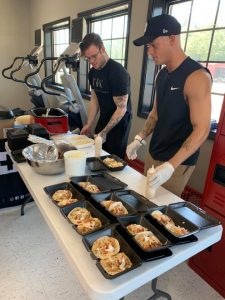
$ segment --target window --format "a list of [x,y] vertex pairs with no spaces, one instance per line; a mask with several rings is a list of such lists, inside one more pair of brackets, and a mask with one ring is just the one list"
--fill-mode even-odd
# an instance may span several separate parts
[[[78,14],[79,17],[83,16],[86,20],[88,33],[94,32],[100,35],[103,41],[106,51],[111,58],[119,62],[125,67],[127,66],[128,43],[129,31],[130,10],[131,6],[130,1],[120,1],[113,4],[102,7],[97,8],[91,11],[85,12]],[[78,79],[80,89],[83,94],[90,94],[90,86],[88,80],[88,72],[90,68],[90,64],[82,59],[81,60],[80,64],[79,77],[79,81]]]
[[[44,37],[44,49],[45,57],[59,57],[62,52],[69,46],[69,38],[70,22],[70,18],[66,18],[61,20],[60,20],[50,23],[43,25]],[[46,61],[45,64],[45,75],[47,76],[51,75],[53,71],[54,61]],[[55,76],[50,83],[54,85],[61,85],[61,81],[60,77],[62,73],[62,70],[59,70],[56,74]]]
[[[225,89],[225,0],[196,0],[176,1],[168,0],[164,11],[165,11],[177,18],[182,27],[181,32],[181,40],[182,46],[186,54],[199,62],[210,70],[213,77],[212,98],[212,108],[211,119],[215,119],[218,122],[222,105]],[[139,102],[140,111],[150,110],[151,102],[152,99],[149,93],[148,97],[141,95]],[[144,92],[148,93],[148,81],[153,82],[152,77],[154,77],[154,68],[147,66],[146,77],[146,84],[142,88]],[[151,94],[153,94],[154,90],[153,88]],[[150,79],[147,78],[148,75]]]

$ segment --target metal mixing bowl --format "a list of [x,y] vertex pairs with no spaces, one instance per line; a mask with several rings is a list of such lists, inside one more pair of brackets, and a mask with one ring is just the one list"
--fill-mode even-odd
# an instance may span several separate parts
[[65,169],[64,164],[64,159],[56,159],[49,148],[49,146],[45,144],[35,144],[25,148],[22,152],[28,163],[33,169],[36,173],[43,175],[54,175],[58,174],[63,173]]

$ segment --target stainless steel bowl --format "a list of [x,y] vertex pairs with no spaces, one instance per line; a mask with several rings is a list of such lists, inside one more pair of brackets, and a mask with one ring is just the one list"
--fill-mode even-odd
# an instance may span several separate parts
[[53,156],[52,153],[49,153],[49,146],[44,144],[35,144],[25,148],[22,152],[28,163],[33,169],[36,173],[43,175],[54,175],[58,174],[63,173],[65,169],[64,164],[64,158],[55,160],[54,154]]

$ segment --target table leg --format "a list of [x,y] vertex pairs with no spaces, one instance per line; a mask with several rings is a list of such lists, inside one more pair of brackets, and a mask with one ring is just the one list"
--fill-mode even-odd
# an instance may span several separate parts
[[160,290],[156,288],[157,284],[157,279],[159,278],[156,278],[152,280],[152,289],[154,293],[153,296],[152,296],[146,300],[154,300],[160,298],[158,297],[163,297],[169,300],[172,300],[172,297],[167,293]]
[[28,196],[24,202],[21,206],[21,216],[25,215],[24,214],[24,208],[26,204],[32,201],[33,201],[33,200],[31,196]]

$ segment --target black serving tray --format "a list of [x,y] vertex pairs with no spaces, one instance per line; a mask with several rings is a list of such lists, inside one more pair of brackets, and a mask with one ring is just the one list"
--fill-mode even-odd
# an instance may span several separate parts
[[90,171],[95,172],[104,171],[108,170],[104,164],[98,159],[100,158],[94,157],[89,157],[88,159],[87,157],[86,163]]
[[148,199],[132,190],[126,190],[122,191],[114,192],[119,201],[127,203],[128,205],[132,207],[138,212],[146,212],[148,207],[156,207],[158,206],[154,203],[148,200]]
[[12,151],[11,150],[11,154],[13,158],[17,163],[21,163],[26,161],[26,160],[22,153],[23,149],[21,149]]
[[[113,154],[110,155],[100,156],[99,159],[104,166],[109,170],[112,172],[115,171],[120,171],[122,170],[126,167],[127,163],[123,160],[117,156]],[[111,158],[118,162],[120,162],[124,165],[122,166],[113,168],[108,166],[108,165],[103,162],[103,160],[106,158]]]
[[130,246],[137,254],[143,261],[151,261],[163,258],[172,255],[172,251],[168,248],[164,248],[153,251],[147,252],[148,251],[143,251],[134,241],[132,237],[124,227],[120,225],[119,224],[116,228],[118,232],[127,242]]
[[[171,207],[167,206],[159,206],[161,207],[150,208],[148,209],[149,217],[150,219],[162,227],[172,235],[176,238],[184,238],[188,236],[198,232],[199,231],[199,227],[198,227],[190,221],[177,213]],[[171,232],[165,227],[155,219],[151,216],[151,213],[156,210],[157,210],[161,211],[164,214],[168,215],[174,222],[176,226],[180,226],[186,228],[189,232],[190,233],[180,236],[175,234]]]
[[[130,235],[133,240],[134,243],[144,252],[153,252],[155,251],[164,249],[169,247],[170,245],[171,247],[171,242],[159,231],[143,216],[141,215],[136,215],[134,216],[130,216],[118,217],[117,219],[118,221],[127,233],[129,235]],[[127,230],[126,226],[127,226],[131,224],[137,224],[141,225],[145,227],[155,235],[159,240],[162,244],[160,247],[148,250],[143,249],[136,240],[134,236]]]
[[200,208],[189,202],[183,201],[184,202],[173,203],[175,204],[170,204],[169,207],[170,207],[180,215],[191,221],[194,224],[200,228],[198,229],[204,229],[215,226],[219,225],[222,223],[220,221],[206,213],[205,211]]
[[[88,181],[96,185],[100,190],[102,192],[116,191],[117,190],[124,189],[127,185],[118,179],[114,177],[107,173],[102,173],[98,174],[84,176],[72,177],[71,178],[72,183],[79,187],[78,183]],[[89,195],[92,194],[87,191],[86,191]],[[80,187],[84,192],[85,190]]]
[[138,213],[137,212],[134,207],[131,206],[126,202],[118,198],[114,192],[110,192],[112,193],[106,193],[92,194],[91,197],[98,205],[98,207],[101,207],[101,211],[104,211],[104,215],[105,214],[112,220],[117,221],[117,215],[114,214],[108,211],[101,203],[102,201],[107,200],[119,201],[122,202],[122,203],[127,210],[128,212],[129,213],[125,216],[130,215]]
[[72,198],[75,198],[79,200],[77,201],[83,201],[85,200],[85,196],[80,193],[71,183],[67,182],[62,182],[64,183],[61,183],[45,187],[44,186],[44,190],[46,193],[50,198],[55,205],[61,208],[62,207],[58,206],[58,202],[53,200],[52,195],[58,190],[69,190],[71,191],[73,195]]
[[[108,226],[109,226],[110,223],[108,219],[97,210],[92,204],[87,201],[78,201],[80,202],[76,202],[68,206],[61,208],[60,210],[62,214],[67,220],[68,222],[72,224],[74,229],[76,230],[78,234],[83,235],[83,236],[102,229]],[[70,211],[77,207],[85,208],[89,211],[90,211],[92,217],[96,217],[99,218],[102,224],[102,227],[94,230],[87,233],[81,233],[77,230],[77,226],[71,222],[69,218],[67,217]]]
[[[104,277],[108,279],[113,279],[123,274],[127,273],[141,265],[142,262],[140,258],[124,239],[118,232],[115,226],[114,226],[89,234],[82,238],[82,240],[87,250],[88,251],[89,251],[92,258],[97,260],[96,264],[99,269]],[[128,256],[132,263],[132,267],[131,268],[124,271],[115,275],[109,275],[103,268],[100,263],[100,260],[95,256],[91,250],[93,243],[99,238],[104,236],[110,236],[115,238],[119,241],[120,247],[120,252],[123,252]]]

